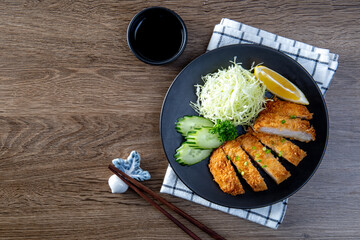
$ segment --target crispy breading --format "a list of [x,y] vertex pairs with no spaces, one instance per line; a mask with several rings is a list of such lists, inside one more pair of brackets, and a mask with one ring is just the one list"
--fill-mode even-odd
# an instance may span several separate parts
[[274,179],[277,184],[279,184],[291,176],[290,172],[286,170],[286,167],[282,166],[278,159],[273,156],[271,152],[267,152],[264,148],[265,148],[259,141],[256,137],[249,133],[240,136],[235,140],[239,141],[241,146],[254,160],[270,177]]
[[253,129],[257,132],[261,132],[278,135],[292,139],[294,139],[305,142],[314,141],[315,139],[315,129],[310,125],[309,121],[297,118],[293,119],[279,115],[275,113],[271,113],[265,111],[260,113],[254,124]]
[[255,192],[267,190],[267,186],[263,178],[258,171],[253,165],[249,157],[240,146],[239,142],[235,140],[231,140],[233,141],[228,141],[224,143],[222,147],[225,153],[231,160],[233,164],[237,167],[238,171],[250,186]]
[[288,118],[292,117],[294,118],[295,117],[309,120],[313,118],[313,113],[310,113],[306,106],[294,103],[287,101],[282,101],[275,97],[275,98],[266,102],[266,107],[264,111],[262,112],[271,113],[275,113],[279,115],[288,117]]
[[289,162],[296,166],[298,165],[303,158],[307,155],[306,152],[299,148],[298,146],[291,142],[280,136],[269,134],[259,132],[255,132],[251,130],[249,132],[255,136],[265,145],[270,148],[280,156],[287,160]]
[[235,196],[236,195],[242,194],[245,192],[239,180],[233,167],[230,162],[227,158],[222,148],[220,147],[213,152],[210,158],[209,168],[213,176],[215,181],[219,185],[220,189],[224,192]]

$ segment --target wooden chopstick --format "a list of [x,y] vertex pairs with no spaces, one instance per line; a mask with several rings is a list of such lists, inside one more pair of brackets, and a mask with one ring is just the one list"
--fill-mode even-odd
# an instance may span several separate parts
[[113,166],[109,166],[109,169],[112,171],[121,179],[127,184],[128,184],[130,188],[131,188],[139,195],[156,208],[172,221],[191,237],[196,240],[202,240],[198,236],[185,226],[178,220],[169,213],[159,205],[153,200],[147,196],[142,192],[133,184],[124,177],[121,175],[120,170],[116,171],[116,169],[114,172]]
[[117,175],[121,179],[126,183],[136,192],[147,201],[160,211],[177,225],[194,239],[201,239],[197,236],[182,224],[175,218],[150,198],[143,194],[139,189],[149,194],[150,196],[164,204],[177,213],[182,216],[190,222],[205,232],[214,239],[219,240],[226,240],[224,238],[214,231],[203,224],[186,213],[157,194],[150,189],[134,179],[115,167],[115,166],[110,164],[109,169]]

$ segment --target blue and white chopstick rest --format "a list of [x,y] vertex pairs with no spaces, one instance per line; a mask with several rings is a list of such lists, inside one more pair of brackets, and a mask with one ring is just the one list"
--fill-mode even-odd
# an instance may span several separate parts
[[[118,158],[113,160],[112,161],[112,162],[116,168],[117,168],[131,177],[139,181],[149,180],[151,177],[148,171],[146,171],[140,168],[140,163],[141,159],[139,153],[135,151],[132,151],[128,157],[127,159]],[[108,183],[112,193],[123,193],[127,191],[128,187],[129,186],[120,179],[120,178],[115,175],[113,175],[109,178]]]

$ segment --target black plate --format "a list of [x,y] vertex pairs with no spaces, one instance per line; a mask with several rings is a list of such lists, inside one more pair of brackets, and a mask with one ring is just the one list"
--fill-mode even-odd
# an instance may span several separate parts
[[[169,89],[163,103],[160,124],[162,142],[165,153],[171,166],[179,178],[193,191],[200,196],[216,204],[236,208],[257,208],[278,202],[290,196],[300,189],[311,177],[319,166],[327,145],[328,131],[328,116],[326,106],[322,95],[314,80],[302,66],[292,59],[281,52],[265,47],[257,45],[243,45],[239,44],[219,48],[201,55],[184,68],[175,79]],[[228,67],[235,56],[245,69],[249,69],[253,63],[257,64],[261,63],[281,74],[295,84],[303,91],[310,103],[308,110],[314,114],[314,118],[310,121],[316,130],[316,141],[308,143],[294,142],[301,148],[307,152],[307,157],[296,167],[280,159],[281,163],[291,172],[292,176],[278,186],[261,171],[268,186],[268,191],[254,193],[247,184],[241,180],[246,191],[244,195],[233,196],[223,193],[214,181],[208,167],[209,159],[205,159],[201,162],[191,166],[182,166],[176,162],[174,156],[176,150],[185,139],[175,130],[175,123],[178,118],[187,115],[198,115],[189,105],[190,101],[196,101],[194,84],[202,84],[201,76],[214,72],[218,69]]]

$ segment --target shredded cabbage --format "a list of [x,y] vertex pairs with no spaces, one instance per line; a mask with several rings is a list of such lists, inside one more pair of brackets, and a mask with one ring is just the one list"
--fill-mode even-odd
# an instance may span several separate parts
[[251,125],[258,114],[263,108],[265,101],[265,90],[266,88],[251,72],[253,68],[249,70],[244,69],[240,64],[235,62],[237,58],[235,58],[232,65],[225,69],[220,69],[214,73],[210,73],[201,77],[205,85],[195,85],[196,89],[197,101],[196,103],[190,102],[190,106],[199,114],[209,119],[214,122],[218,119],[223,120],[221,121],[230,120],[235,126],[242,125]]

